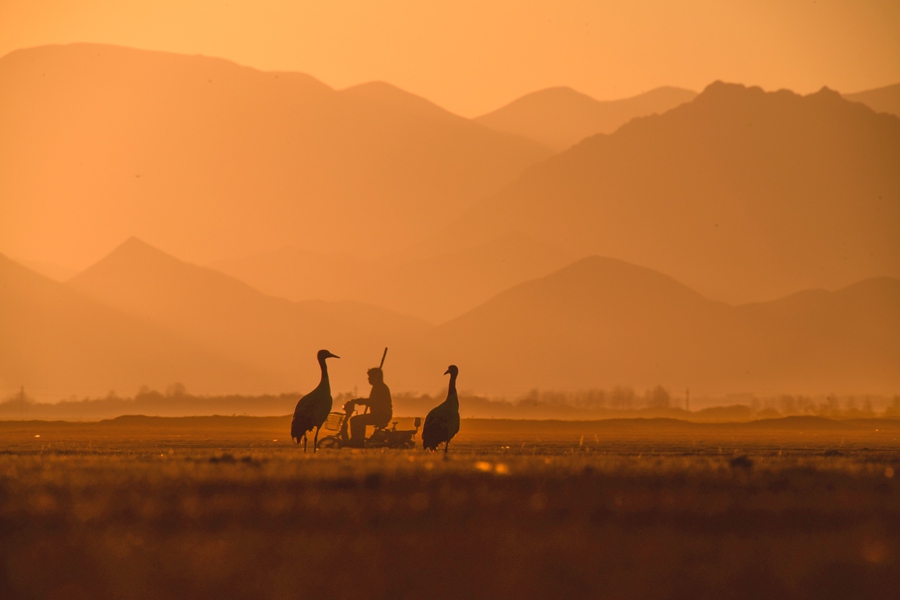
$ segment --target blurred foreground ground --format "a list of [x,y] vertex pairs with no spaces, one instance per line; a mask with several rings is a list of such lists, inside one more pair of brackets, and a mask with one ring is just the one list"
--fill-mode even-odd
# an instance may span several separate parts
[[694,424],[668,420],[549,422],[465,420],[447,459],[418,450],[334,450],[303,454],[288,439],[289,418],[205,417],[177,419],[132,417],[97,423],[0,422],[0,598],[538,598],[898,598],[900,584],[900,421],[881,419],[846,421],[800,418],[741,424]]

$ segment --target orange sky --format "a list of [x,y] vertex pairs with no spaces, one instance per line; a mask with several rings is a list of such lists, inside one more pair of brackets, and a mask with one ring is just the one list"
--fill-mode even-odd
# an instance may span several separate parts
[[140,48],[222,57],[259,69],[303,71],[337,88],[373,80],[385,80],[467,117],[480,115],[529,92],[555,85],[567,85],[600,99],[623,98],[665,84],[698,90],[717,79],[808,93],[825,85],[847,93],[900,82],[900,3],[895,0],[760,0],[749,2],[642,0],[605,1],[575,0],[456,0],[451,3],[393,0],[362,2],[355,0],[287,1],[265,0],[0,0],[0,56],[19,48],[52,43],[101,42]]

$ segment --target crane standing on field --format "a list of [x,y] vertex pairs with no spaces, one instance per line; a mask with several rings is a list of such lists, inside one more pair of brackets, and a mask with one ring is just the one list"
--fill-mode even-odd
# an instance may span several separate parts
[[450,441],[460,429],[459,402],[456,387],[456,382],[458,374],[458,368],[454,365],[450,365],[444,374],[450,374],[450,379],[447,399],[442,403],[431,410],[426,417],[422,432],[423,448],[435,451],[438,445],[443,442],[445,446],[444,452],[447,453]]
[[321,378],[317,387],[312,391],[301,398],[297,403],[291,423],[291,437],[297,445],[302,437],[304,453],[307,446],[307,433],[315,427],[314,448],[315,454],[319,430],[323,424],[332,408],[333,403],[326,363],[326,358],[341,358],[325,349],[317,352],[317,358],[321,371]]

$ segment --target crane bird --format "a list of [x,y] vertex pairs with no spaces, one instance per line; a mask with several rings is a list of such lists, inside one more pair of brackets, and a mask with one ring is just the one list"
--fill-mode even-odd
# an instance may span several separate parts
[[316,452],[317,441],[319,430],[325,421],[332,408],[333,403],[326,363],[326,358],[341,358],[325,349],[318,351],[317,358],[321,371],[321,379],[317,387],[298,401],[294,413],[291,424],[291,437],[297,445],[302,437],[304,452],[307,446],[307,433],[315,427],[314,452]]
[[460,425],[459,404],[456,387],[456,382],[458,374],[458,366],[450,365],[444,374],[450,374],[450,379],[447,399],[442,403],[431,410],[426,417],[422,432],[423,448],[434,451],[441,442],[445,443],[444,453],[448,452],[449,442],[459,430]]

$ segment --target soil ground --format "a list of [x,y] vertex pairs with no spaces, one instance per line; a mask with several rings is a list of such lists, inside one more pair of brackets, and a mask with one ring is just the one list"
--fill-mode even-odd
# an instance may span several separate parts
[[127,417],[98,423],[0,422],[0,598],[328,598],[897,598],[900,591],[900,421],[885,419],[847,421],[807,418],[724,424],[642,419],[583,422],[465,420],[447,456],[416,450],[333,450],[303,453],[288,438],[289,418],[236,417],[153,418]]

